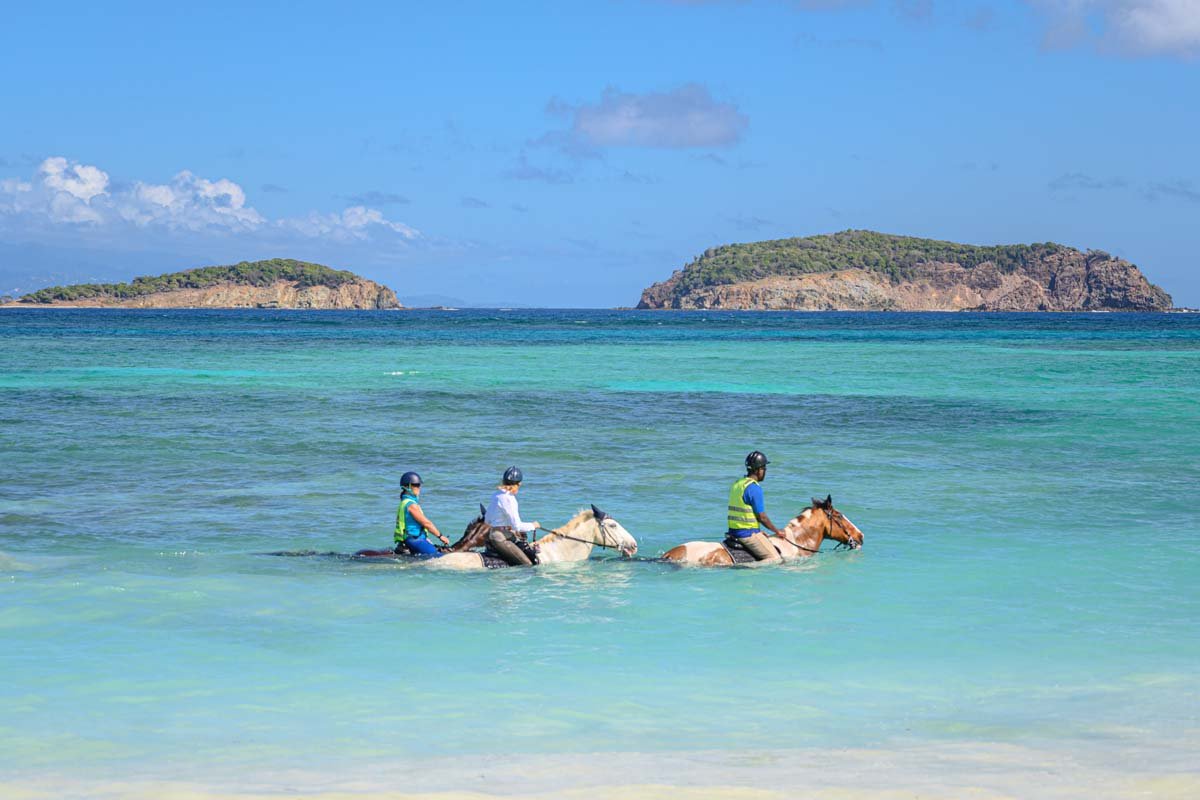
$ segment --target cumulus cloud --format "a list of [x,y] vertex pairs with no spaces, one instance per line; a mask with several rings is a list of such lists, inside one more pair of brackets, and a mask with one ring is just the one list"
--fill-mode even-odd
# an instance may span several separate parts
[[419,232],[404,224],[386,219],[380,211],[359,204],[333,214],[312,213],[302,218],[268,219],[249,204],[243,187],[228,178],[208,179],[184,169],[166,183],[133,182],[128,184],[113,184],[105,170],[57,156],[42,161],[29,181],[17,178],[0,179],[0,228],[11,223],[24,229],[67,226],[74,229],[137,230],[223,234],[266,234],[283,231],[314,237],[361,239],[376,231],[389,232],[409,241],[420,236]]
[[33,178],[28,181],[12,178],[0,181],[0,214],[8,216],[40,214],[53,223],[98,224],[103,221],[102,210],[108,197],[109,176],[103,171],[93,166],[72,163],[62,157],[46,158],[39,166]]
[[569,129],[551,134],[547,141],[584,148],[627,147],[672,148],[717,147],[735,145],[745,133],[750,120],[734,104],[716,101],[705,86],[691,83],[666,92],[630,93],[611,87],[606,89],[597,103],[574,106],[555,100],[550,103],[555,112],[570,117]]
[[121,218],[139,227],[154,226],[190,231],[219,230],[239,232],[256,230],[266,224],[264,217],[254,208],[247,206],[245,193],[239,185],[225,178],[213,181],[184,170],[176,175],[169,184],[149,184],[137,181],[130,190],[113,197],[113,206]]
[[1200,3],[1195,0],[1031,0],[1035,7],[1048,16],[1049,24],[1044,43],[1050,47],[1067,47],[1083,42],[1089,42],[1104,50],[1119,52],[1128,55],[1162,55],[1186,58],[1193,58],[1200,54]]

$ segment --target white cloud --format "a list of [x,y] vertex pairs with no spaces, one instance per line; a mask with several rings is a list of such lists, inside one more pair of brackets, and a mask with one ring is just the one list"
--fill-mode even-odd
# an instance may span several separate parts
[[0,216],[41,216],[52,223],[97,224],[103,221],[102,207],[107,195],[109,176],[97,167],[71,163],[63,157],[46,158],[39,166],[32,180],[28,181],[12,178],[0,181]]
[[44,160],[39,169],[44,184],[53,190],[66,193],[86,203],[98,195],[106,193],[109,180],[108,174],[93,166],[73,164],[63,157],[52,157]]
[[1046,39],[1049,46],[1066,46],[1090,40],[1101,48],[1131,55],[1163,55],[1190,58],[1200,55],[1200,0],[1032,0],[1035,6],[1051,16]]
[[149,184],[138,181],[131,189],[115,198],[115,210],[121,218],[139,227],[155,226],[194,231],[213,230],[236,231],[252,231],[263,227],[267,222],[258,211],[246,205],[246,194],[239,185],[227,179],[212,181],[195,175],[185,170],[176,175],[170,184]]
[[164,185],[139,181],[113,188],[108,173],[94,166],[73,162],[63,157],[45,158],[30,181],[13,178],[0,180],[0,227],[14,223],[24,229],[63,226],[78,229],[135,229],[229,235],[289,232],[315,238],[326,237],[338,240],[363,240],[380,231],[410,241],[420,238],[420,232],[402,223],[388,220],[381,211],[357,204],[339,213],[313,213],[301,218],[269,219],[249,204],[243,187],[228,178],[208,179],[184,169]]
[[387,220],[381,211],[359,205],[348,208],[342,212],[322,214],[313,211],[305,217],[280,220],[279,224],[284,228],[308,237],[319,238],[331,238],[341,240],[366,240],[374,229],[390,231],[407,240],[414,240],[421,237],[420,232],[402,223]]
[[570,106],[558,101],[551,101],[557,113],[570,113],[571,127],[564,133],[572,144],[585,147],[602,147],[625,146],[671,148],[714,147],[733,145],[738,142],[748,126],[749,120],[734,104],[715,101],[706,87],[693,83],[665,92],[633,94],[611,87],[605,90],[599,102],[591,105]]

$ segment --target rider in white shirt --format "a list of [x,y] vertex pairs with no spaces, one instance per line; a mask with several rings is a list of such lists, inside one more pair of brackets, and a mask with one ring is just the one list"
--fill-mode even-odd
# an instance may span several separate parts
[[538,522],[525,523],[521,521],[516,497],[523,479],[522,471],[513,465],[504,472],[501,484],[493,496],[485,513],[485,522],[492,527],[487,536],[487,544],[509,564],[515,566],[530,566],[534,563],[530,556],[531,550],[525,543],[525,533],[541,528]]

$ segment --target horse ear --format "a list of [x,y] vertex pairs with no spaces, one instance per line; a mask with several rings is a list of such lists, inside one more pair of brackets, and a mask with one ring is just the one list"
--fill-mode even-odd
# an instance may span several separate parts
[[833,505],[831,495],[827,495],[827,497],[824,502],[826,508],[832,509]]
[[609,516],[606,513],[598,508],[592,503],[591,509],[597,522],[601,522]]
[[486,516],[486,509],[484,505],[485,504],[480,503],[479,506],[480,512],[480,516],[481,518]]
[[811,508],[818,509],[822,508],[822,502],[816,498],[812,498],[812,503]]

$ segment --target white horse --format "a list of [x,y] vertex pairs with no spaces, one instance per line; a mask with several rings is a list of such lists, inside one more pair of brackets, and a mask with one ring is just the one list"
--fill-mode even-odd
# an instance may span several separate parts
[[[593,505],[590,509],[581,511],[561,527],[550,531],[532,545],[537,553],[539,564],[574,562],[585,560],[589,557],[594,547],[611,548],[629,556],[637,553],[637,542],[617,521]],[[444,553],[441,557],[422,560],[420,564],[431,568],[457,570],[486,569],[483,554],[468,551]]]

